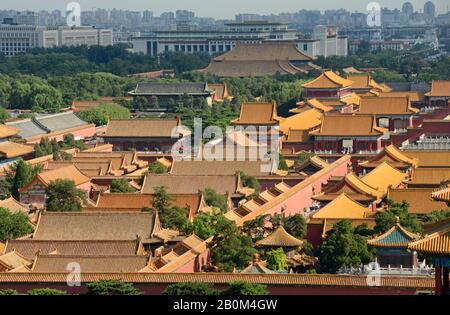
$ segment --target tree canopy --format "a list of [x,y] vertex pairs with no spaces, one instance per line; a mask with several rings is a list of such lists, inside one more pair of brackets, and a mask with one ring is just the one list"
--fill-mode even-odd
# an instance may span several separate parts
[[111,193],[131,193],[135,192],[135,189],[131,187],[127,179],[125,178],[121,178],[119,179],[113,179],[111,183],[110,190]]
[[152,203],[153,208],[158,211],[160,220],[163,227],[172,229],[176,229],[182,231],[188,228],[189,224],[187,217],[187,210],[179,207],[172,205],[173,199],[167,192],[164,186],[160,186],[154,188]]
[[265,285],[256,283],[251,283],[240,281],[233,281],[235,282],[230,282],[228,288],[227,288],[220,293],[223,295],[242,295],[240,296],[249,295],[267,295],[269,294],[267,290]]
[[287,269],[286,255],[281,247],[270,251],[266,253],[267,264],[267,268],[277,271],[283,271]]
[[417,218],[416,214],[410,214],[408,211],[409,205],[406,200],[399,203],[397,203],[389,199],[386,202],[387,206],[387,210],[382,212],[378,212],[375,217],[376,224],[374,230],[379,233],[385,232],[391,228],[396,222],[398,216],[399,222],[405,229],[415,233],[421,232],[422,228],[420,223]]
[[99,280],[99,281],[88,283],[87,286],[88,290],[87,295],[140,295],[143,293],[134,287],[132,283],[120,281],[121,280]]
[[238,269],[242,269],[248,265],[252,258],[252,255],[255,251],[252,240],[249,236],[241,234],[235,223],[228,220],[221,220],[216,226],[216,232],[210,244],[208,245],[211,250],[211,259],[213,264],[223,271],[227,272],[231,272],[234,268]]
[[74,180],[62,179],[57,179],[50,182],[46,190],[47,201],[46,202],[46,207],[48,211],[58,211],[62,212],[77,211],[81,211],[82,205],[86,198],[86,192],[76,187]]
[[186,295],[203,295],[201,296],[210,295],[218,295],[219,291],[213,288],[211,284],[200,282],[181,282],[179,283],[169,284],[164,291],[162,295],[175,295],[179,296]]
[[23,213],[19,212],[15,213],[11,213],[7,208],[0,207],[0,241],[5,241],[9,239],[13,239],[32,233],[33,229],[29,222],[28,217]]
[[95,124],[97,126],[102,126],[107,124],[109,119],[130,119],[130,113],[129,109],[117,104],[101,104],[95,107],[79,113],[80,117],[87,122]]
[[321,271],[329,273],[336,273],[342,266],[351,267],[349,266],[359,267],[363,264],[366,264],[373,261],[374,255],[373,251],[367,247],[367,238],[355,233],[349,220],[343,220],[336,223],[330,231],[328,231],[324,241],[319,250],[319,262]]

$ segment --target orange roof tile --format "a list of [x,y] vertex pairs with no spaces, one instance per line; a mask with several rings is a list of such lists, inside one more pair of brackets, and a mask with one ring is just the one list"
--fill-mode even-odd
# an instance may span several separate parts
[[[20,212],[28,215],[29,211],[30,211],[29,207],[23,204],[16,200],[12,197],[10,197],[3,200],[0,200],[0,207],[6,208],[7,209],[11,211],[9,212],[16,213]],[[1,250],[0,252],[1,254]]]
[[448,255],[450,254],[450,226],[447,226],[436,232],[427,236],[420,240],[413,242],[408,245],[408,249],[417,251],[421,253],[429,254]]
[[355,201],[351,199],[348,195],[344,193],[339,196],[312,215],[312,218],[319,219],[360,219],[370,217],[372,213],[370,209],[367,208]]
[[413,102],[418,102],[424,99],[424,93],[417,91],[390,91],[388,92],[383,92],[379,94],[380,99],[381,98],[388,97],[388,98],[393,97],[409,97],[410,101]]
[[345,115],[329,114],[325,114],[322,118],[322,122],[319,130],[313,131],[309,134],[319,136],[381,136],[383,133],[376,126],[376,121],[373,115]]
[[441,183],[450,179],[450,168],[414,168],[412,175],[412,179],[406,184],[417,185],[440,185]]
[[394,145],[391,144],[383,149],[382,151],[373,158],[367,161],[360,162],[359,165],[363,167],[367,167],[370,168],[374,166],[376,167],[380,164],[385,161],[389,164],[394,167],[417,167],[419,163],[418,158],[411,158],[407,156]]
[[119,137],[143,138],[150,137],[171,137],[173,129],[181,124],[179,119],[114,119],[108,121],[106,133],[105,133],[104,137],[110,138]]
[[318,126],[321,124],[322,113],[314,108],[305,111],[301,113],[290,116],[280,123],[280,130],[284,133],[288,133],[290,129],[299,130],[309,130]]
[[443,201],[447,203],[447,204],[450,203],[450,184],[449,184],[445,187],[439,188],[439,189],[432,192],[432,198],[435,200],[439,201]]
[[86,183],[90,181],[90,178],[81,173],[76,166],[72,165],[67,166],[59,168],[54,170],[47,171],[41,172],[43,173],[38,174],[37,178],[47,187],[50,183],[50,182],[58,179],[66,179],[73,180],[77,186]]
[[324,104],[316,98],[312,98],[305,101],[300,102],[296,104],[299,107],[290,110],[290,112],[295,113],[300,113],[308,109],[309,108],[314,108],[322,112],[328,112],[332,110],[333,110],[333,108]]
[[450,210],[450,207],[444,202],[436,201],[432,199],[433,188],[410,188],[406,189],[390,189],[388,192],[388,197],[396,202],[407,201],[409,205],[408,212],[411,213],[420,215],[429,213],[435,210]]
[[450,96],[450,81],[438,80],[433,80],[432,83],[431,91],[425,94],[425,95],[433,97],[439,97]]
[[383,163],[378,166],[370,172],[361,178],[362,181],[368,185],[386,193],[389,187],[397,188],[405,179],[407,179],[408,175],[394,168],[384,161]]
[[0,155],[1,155],[8,159],[11,158],[22,156],[29,154],[34,151],[33,147],[31,146],[25,145],[18,143],[7,141],[3,141],[5,142],[0,142]]
[[[250,283],[257,283],[271,285],[280,285],[310,287],[342,287],[365,288],[374,288],[368,285],[366,275],[304,274],[253,274],[231,273],[162,273],[157,272],[153,273],[82,273],[83,282],[94,282],[100,280],[120,280],[135,283],[174,283],[195,281],[200,282],[220,284],[227,284],[233,281],[242,281]],[[380,285],[375,288],[406,288],[416,290],[422,289],[433,290],[434,286],[434,277],[414,276],[390,276],[390,277],[380,277]],[[0,273],[0,283],[67,283],[67,273],[9,273]]]
[[276,103],[268,103],[250,102],[241,104],[240,117],[230,122],[233,124],[238,125],[274,125],[278,124],[280,120],[277,114]]
[[450,167],[450,152],[447,150],[432,150],[430,151],[422,150],[420,151],[402,151],[404,155],[408,157],[418,159],[418,167]]
[[12,126],[1,124],[0,125],[0,139],[2,138],[6,138],[11,137],[17,135],[20,131],[21,130],[17,128]]
[[330,89],[343,88],[351,86],[353,82],[344,78],[343,78],[331,71],[324,71],[320,76],[313,80],[309,82],[302,85],[304,88],[311,89]]
[[283,247],[297,247],[302,245],[303,241],[296,238],[290,234],[281,226],[280,226],[272,233],[263,239],[256,242],[256,245],[260,246]]
[[410,115],[418,113],[419,109],[411,108],[410,106],[410,102],[408,97],[363,97],[360,104],[359,108],[358,113],[364,114],[379,115]]

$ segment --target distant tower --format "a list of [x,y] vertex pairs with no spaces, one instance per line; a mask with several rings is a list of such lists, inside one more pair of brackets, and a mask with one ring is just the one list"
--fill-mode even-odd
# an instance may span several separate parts
[[402,12],[407,15],[408,15],[408,16],[413,14],[414,13],[414,9],[412,3],[410,2],[405,2],[402,7]]
[[435,13],[436,9],[434,3],[431,1],[429,1],[424,4],[424,14],[428,16],[429,17],[435,17]]

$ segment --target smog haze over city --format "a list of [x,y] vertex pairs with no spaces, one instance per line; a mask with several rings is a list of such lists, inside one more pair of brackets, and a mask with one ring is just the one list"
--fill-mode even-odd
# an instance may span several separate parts
[[[238,0],[218,1],[214,0],[214,5],[210,5],[211,1],[201,0],[158,0],[154,1],[132,0],[125,1],[117,0],[78,0],[83,10],[91,10],[94,8],[140,10],[152,10],[156,15],[166,11],[189,10],[195,12],[197,16],[201,16],[222,19],[229,19],[233,18],[235,14],[242,13],[275,14],[283,12],[293,12],[304,9],[307,10],[336,10],[341,8],[350,11],[366,12],[366,7],[368,3],[373,1],[365,0],[321,0],[317,1],[299,0]],[[51,10],[55,9],[64,10],[67,3],[72,1],[52,0],[43,0],[39,1],[31,0],[26,0],[14,1],[9,0],[0,2],[0,9],[31,10],[37,11],[42,10]],[[400,0],[379,0],[380,5],[390,9],[401,8],[402,4],[406,1]],[[437,13],[447,12],[447,9],[450,4],[449,0],[435,0],[436,10]],[[412,0],[411,2],[415,8],[422,9],[426,0]]]

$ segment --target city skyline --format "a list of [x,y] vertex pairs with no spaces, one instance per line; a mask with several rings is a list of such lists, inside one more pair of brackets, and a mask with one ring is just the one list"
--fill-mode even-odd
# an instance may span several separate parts
[[[99,8],[104,9],[122,9],[143,11],[148,10],[152,11],[156,15],[169,11],[184,10],[191,10],[201,17],[212,17],[218,19],[233,19],[236,14],[243,13],[255,13],[264,15],[281,13],[286,12],[295,12],[303,9],[310,10],[331,10],[344,9],[351,12],[365,12],[366,5],[371,1],[349,0],[343,5],[341,1],[333,0],[321,0],[320,3],[313,3],[303,0],[281,0],[274,4],[272,0],[259,0],[256,7],[256,0],[248,0],[244,1],[236,0],[229,0],[215,4],[213,10],[205,5],[205,0],[191,0],[187,1],[177,0],[169,0],[159,3],[150,3],[140,0],[130,0],[125,3],[117,0],[106,1],[102,0],[77,0],[81,4],[82,10],[87,11]],[[64,11],[66,3],[71,1],[49,0],[37,1],[23,0],[18,3],[3,2],[0,6],[0,10],[30,10],[34,11],[58,9]],[[448,12],[449,5],[447,0],[434,0],[437,14]],[[381,6],[391,9],[398,8],[399,10],[405,1],[396,1],[380,0]],[[411,0],[415,10],[421,12],[426,1],[422,0]]]

